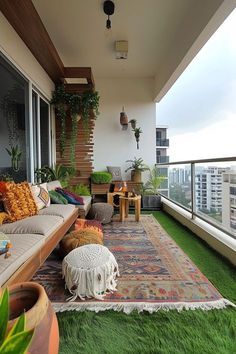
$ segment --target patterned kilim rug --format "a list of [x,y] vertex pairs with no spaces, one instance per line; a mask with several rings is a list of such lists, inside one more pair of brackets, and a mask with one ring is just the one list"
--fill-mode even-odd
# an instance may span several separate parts
[[65,288],[61,270],[61,260],[55,254],[50,257],[34,276],[33,280],[43,285],[56,311],[76,310],[80,311],[87,309],[95,311],[102,311],[108,309],[129,313],[133,310],[154,312],[162,309],[166,310],[175,309],[179,311],[183,309],[198,309],[209,310],[215,308],[223,308],[227,305],[235,306],[223,297],[168,235],[152,215],[143,215],[137,224],[131,215],[128,220],[123,223],[115,221],[104,226],[104,243],[115,256],[119,266],[120,276],[118,280],[117,292],[107,295],[103,301],[89,299],[85,301],[79,300],[68,302],[69,293]]

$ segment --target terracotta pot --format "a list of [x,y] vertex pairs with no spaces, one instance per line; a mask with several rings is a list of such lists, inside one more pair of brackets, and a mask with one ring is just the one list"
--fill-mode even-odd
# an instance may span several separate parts
[[131,181],[138,183],[141,183],[141,171],[139,170],[131,170]]
[[27,282],[23,283],[19,283],[9,287],[10,297],[10,312],[9,331],[22,312],[25,312],[26,318],[26,329],[35,329],[33,339],[27,353],[36,354],[58,354],[59,348],[59,332],[57,319],[55,313],[44,289],[41,285],[33,282]]

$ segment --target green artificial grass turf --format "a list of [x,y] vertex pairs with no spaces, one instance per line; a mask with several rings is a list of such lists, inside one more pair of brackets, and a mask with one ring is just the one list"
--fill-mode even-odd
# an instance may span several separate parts
[[[66,354],[83,353],[94,354],[117,353],[137,353],[180,354],[184,353],[193,354],[232,354],[236,352],[236,312],[234,308],[229,307],[222,310],[212,310],[207,312],[200,310],[178,312],[174,310],[168,312],[160,311],[153,314],[133,312],[129,315],[112,311],[101,312],[97,314],[91,311],[58,313],[60,332],[60,353]],[[154,212],[153,214],[168,233],[223,295],[230,300],[236,302],[236,275],[235,268],[210,248],[190,231],[163,212]]]

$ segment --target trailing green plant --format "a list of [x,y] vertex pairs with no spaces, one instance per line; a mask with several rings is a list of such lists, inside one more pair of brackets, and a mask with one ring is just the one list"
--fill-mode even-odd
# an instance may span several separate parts
[[76,171],[75,171],[74,167],[70,167],[64,166],[61,164],[57,164],[53,167],[45,166],[39,169],[36,169],[35,172],[37,182],[39,182],[43,183],[53,181],[58,179],[65,188],[68,184],[69,179],[73,177],[74,176]]
[[88,186],[87,186],[83,184],[78,184],[74,186],[69,186],[69,190],[70,190],[75,193],[82,196],[90,196],[91,194],[89,189]]
[[19,163],[21,158],[22,152],[19,148],[17,144],[16,146],[12,146],[10,150],[6,148],[7,153],[8,153],[11,158],[11,163],[13,171],[18,172],[19,170]]
[[52,96],[51,102],[55,107],[56,111],[56,115],[60,120],[60,151],[62,157],[63,155],[65,150],[66,140],[66,122],[67,110],[67,106],[69,99],[69,94],[65,92],[65,88],[64,85],[59,85],[61,86],[57,86]]
[[137,143],[137,149],[139,149],[139,142],[141,133],[143,133],[140,127],[138,128],[136,128],[132,130],[134,133],[135,138]]
[[158,194],[158,191],[161,185],[161,184],[165,178],[164,176],[161,176],[157,166],[155,166],[152,168],[148,167],[149,172],[149,176],[147,181],[144,186],[144,194]]
[[82,95],[82,108],[81,112],[83,120],[85,132],[89,130],[89,118],[92,110],[95,119],[97,118],[99,114],[99,109],[98,111],[99,106],[99,102],[100,98],[98,94],[98,92],[89,91],[85,91]]
[[83,125],[86,134],[88,134],[89,128],[89,119],[92,111],[94,119],[99,115],[98,106],[99,108],[99,97],[98,92],[87,91],[82,94],[77,94],[66,92],[64,84],[56,87],[55,91],[53,93],[51,102],[55,107],[56,111],[56,115],[60,120],[60,152],[62,157],[65,151],[66,141],[66,117],[69,116],[72,122],[71,127],[70,155],[70,159],[73,165],[75,162],[75,148],[77,136],[78,124],[78,118],[79,114],[82,117]]
[[145,165],[143,159],[141,158],[137,158],[135,156],[133,160],[129,159],[131,160],[127,160],[125,161],[131,163],[131,166],[130,166],[124,171],[127,172],[130,170],[140,171],[143,172],[150,169],[149,168],[149,167]]
[[101,184],[110,183],[112,180],[112,174],[108,172],[104,171],[96,171],[98,172],[93,172],[91,175],[91,182],[95,184]]
[[137,120],[136,119],[132,119],[128,122],[130,123],[133,130],[136,128]]
[[71,127],[71,131],[70,150],[70,160],[73,166],[75,167],[75,149],[77,137],[78,123],[78,116],[80,111],[81,103],[80,98],[79,96],[75,94],[71,94],[69,97],[69,106],[71,117],[72,124]]
[[9,293],[8,289],[5,289],[1,297],[0,302],[0,354],[13,353],[22,354],[26,353],[27,349],[29,346],[35,330],[25,330],[25,315],[23,312],[11,329],[8,333],[8,324],[10,311],[9,306]]

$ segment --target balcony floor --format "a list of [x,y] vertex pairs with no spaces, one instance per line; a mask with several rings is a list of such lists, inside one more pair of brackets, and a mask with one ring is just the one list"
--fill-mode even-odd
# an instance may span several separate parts
[[[200,310],[179,312],[173,310],[168,312],[160,311],[151,315],[146,313],[139,314],[135,312],[129,315],[112,311],[96,313],[87,311],[83,312],[76,312],[58,313],[60,329],[60,353],[88,353],[92,354],[99,353],[169,353],[200,353],[233,353],[234,349],[236,333],[236,310],[229,307],[221,310],[204,311]],[[201,240],[180,224],[163,212],[152,212],[164,228],[220,292],[223,296],[231,301],[236,302],[236,275],[235,268],[211,249]]]

